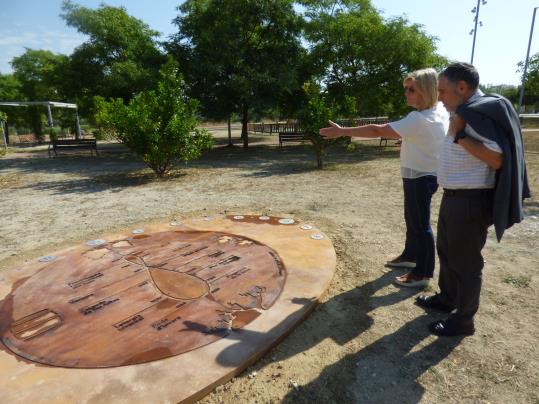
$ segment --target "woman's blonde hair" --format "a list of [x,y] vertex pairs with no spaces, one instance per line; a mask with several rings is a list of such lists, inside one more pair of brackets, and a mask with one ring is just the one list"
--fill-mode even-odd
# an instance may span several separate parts
[[420,107],[423,108],[431,108],[435,106],[438,100],[438,73],[432,68],[427,68],[418,70],[417,70],[407,75],[402,84],[410,80],[414,82],[416,90],[422,95],[423,103]]

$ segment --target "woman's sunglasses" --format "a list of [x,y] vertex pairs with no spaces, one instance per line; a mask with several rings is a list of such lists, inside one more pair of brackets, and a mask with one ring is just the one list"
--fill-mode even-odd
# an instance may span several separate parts
[[416,91],[414,87],[404,86],[404,92],[415,93],[415,91]]

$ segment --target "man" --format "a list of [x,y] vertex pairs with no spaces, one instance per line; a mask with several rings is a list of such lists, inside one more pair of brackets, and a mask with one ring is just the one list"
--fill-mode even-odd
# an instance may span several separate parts
[[481,252],[486,240],[488,227],[494,223],[499,242],[505,229],[522,220],[522,201],[529,193],[522,144],[522,138],[518,115],[509,101],[498,95],[484,95],[479,89],[479,75],[474,66],[466,63],[453,63],[439,75],[439,99],[451,114],[449,130],[441,149],[438,172],[438,183],[444,190],[440,209],[437,233],[437,250],[440,262],[439,293],[432,296],[419,296],[415,301],[421,307],[435,309],[451,313],[445,320],[433,322],[429,327],[432,333],[441,336],[471,335],[475,333],[474,316],[478,310],[484,262]]

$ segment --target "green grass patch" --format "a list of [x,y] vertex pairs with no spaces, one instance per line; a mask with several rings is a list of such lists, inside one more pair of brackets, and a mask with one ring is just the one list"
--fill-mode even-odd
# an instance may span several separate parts
[[508,284],[516,288],[528,288],[531,280],[531,277],[527,276],[513,276],[511,275],[504,278],[503,282]]

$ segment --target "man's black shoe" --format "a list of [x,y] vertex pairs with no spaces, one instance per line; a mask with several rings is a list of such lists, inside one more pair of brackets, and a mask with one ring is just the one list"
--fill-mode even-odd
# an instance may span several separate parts
[[432,296],[428,296],[422,295],[418,296],[415,301],[417,305],[423,308],[428,309],[432,309],[450,313],[453,309],[453,307],[449,306],[442,302],[440,300],[439,294],[436,294]]
[[434,334],[438,336],[445,336],[449,337],[458,336],[470,336],[475,333],[475,329],[473,324],[468,325],[464,325],[452,322],[449,320],[442,320],[431,323],[429,326],[429,330]]

